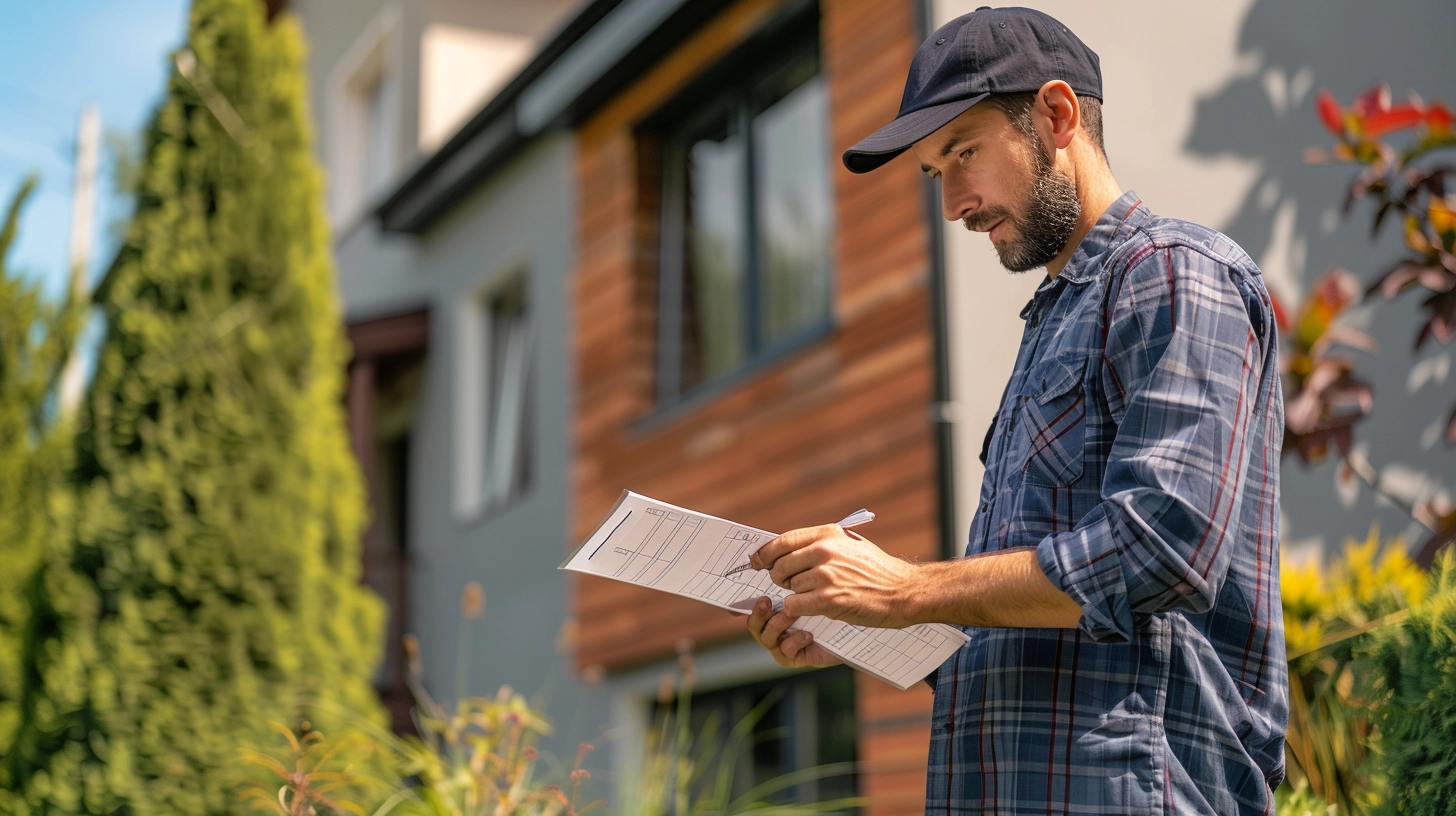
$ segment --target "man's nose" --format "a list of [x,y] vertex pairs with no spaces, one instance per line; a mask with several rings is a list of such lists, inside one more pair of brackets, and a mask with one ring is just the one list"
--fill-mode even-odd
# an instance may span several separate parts
[[942,212],[946,221],[962,221],[967,216],[974,211],[973,198],[966,189],[953,181],[947,181],[943,175],[939,179],[941,190]]

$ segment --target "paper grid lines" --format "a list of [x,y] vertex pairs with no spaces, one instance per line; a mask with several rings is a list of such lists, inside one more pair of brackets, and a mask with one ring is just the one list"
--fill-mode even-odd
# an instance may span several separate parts
[[[790,592],[773,584],[768,572],[751,570],[727,576],[723,574],[741,565],[774,534],[657,501],[628,491],[595,532],[562,564],[563,568],[589,573],[692,598],[740,612],[750,611],[753,600],[768,595],[779,609]],[[923,624],[900,630],[863,627],[819,616],[806,616],[796,621],[794,629],[812,632],[817,643],[851,664],[902,688],[912,685],[966,642],[967,638],[958,628],[941,624]]]

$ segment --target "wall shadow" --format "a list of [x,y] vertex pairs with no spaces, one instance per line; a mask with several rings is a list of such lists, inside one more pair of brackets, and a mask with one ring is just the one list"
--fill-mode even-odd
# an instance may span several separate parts
[[[1383,80],[1398,99],[1411,92],[1456,103],[1456,49],[1451,48],[1451,34],[1456,31],[1456,4],[1446,0],[1393,0],[1376,4],[1357,0],[1256,0],[1241,27],[1238,48],[1249,69],[1199,101],[1186,149],[1204,157],[1230,156],[1257,162],[1261,172],[1233,218],[1219,227],[1241,244],[1265,270],[1272,289],[1291,306],[1326,267],[1342,266],[1367,282],[1399,255],[1402,243],[1389,225],[1377,241],[1370,238],[1370,209],[1360,205],[1345,219],[1339,209],[1353,165],[1306,166],[1301,156],[1306,146],[1331,144],[1313,109],[1314,92],[1326,87],[1342,102]],[[1429,346],[1418,356],[1412,353],[1418,296],[1412,293],[1398,301],[1359,308],[1353,316],[1382,344],[1379,357],[1362,357],[1356,370],[1376,389],[1376,410],[1357,430],[1373,464],[1401,489],[1451,491],[1456,479],[1456,453],[1431,438],[1433,425],[1444,421],[1456,396],[1456,377],[1447,376],[1453,349]],[[1425,539],[1406,514],[1362,488],[1354,497],[1338,495],[1333,460],[1309,466],[1287,453],[1283,479],[1284,540],[1296,550],[1334,552],[1348,536],[1363,538],[1372,520],[1380,523],[1383,535],[1406,533],[1412,549]],[[1413,389],[1411,371],[1416,362],[1425,362],[1426,384]]]

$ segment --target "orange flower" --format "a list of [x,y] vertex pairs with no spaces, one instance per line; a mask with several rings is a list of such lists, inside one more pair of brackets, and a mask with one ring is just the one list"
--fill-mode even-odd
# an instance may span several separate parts
[[1432,196],[1428,204],[1427,215],[1430,223],[1436,232],[1444,234],[1456,231],[1456,212],[1446,200],[1436,196]]
[[1432,246],[1421,228],[1420,222],[1413,216],[1407,216],[1405,223],[1405,239],[1408,246],[1418,253],[1425,254],[1432,252]]
[[1330,92],[1326,89],[1322,89],[1316,97],[1316,107],[1320,118],[1327,129],[1337,136],[1343,136],[1345,131],[1343,111]]
[[1453,114],[1441,102],[1435,102],[1427,109],[1425,117],[1425,124],[1432,132],[1445,133],[1451,129],[1453,124]]
[[1392,105],[1389,87],[1382,84],[1362,93],[1353,100],[1349,109],[1343,109],[1327,90],[1322,89],[1316,97],[1317,112],[1324,126],[1337,136],[1345,137],[1351,125],[1361,137],[1374,139],[1389,133],[1423,124],[1432,132],[1443,134],[1452,129],[1453,115],[1442,103],[1436,102],[1426,105],[1416,98]]
[[1362,123],[1363,131],[1368,137],[1375,138],[1388,133],[1412,127],[1425,121],[1426,113],[1411,102],[1405,102],[1385,110],[1377,111],[1365,117]]
[[1357,117],[1364,118],[1380,113],[1389,109],[1391,100],[1389,86],[1382,84],[1370,89],[1356,97],[1352,102],[1352,110]]
[[484,616],[486,599],[484,590],[479,582],[472,580],[467,583],[461,595],[460,604],[461,617],[468,620],[478,620]]
[[1276,323],[1280,331],[1287,332],[1291,329],[1290,321],[1279,299],[1271,293],[1270,295]]

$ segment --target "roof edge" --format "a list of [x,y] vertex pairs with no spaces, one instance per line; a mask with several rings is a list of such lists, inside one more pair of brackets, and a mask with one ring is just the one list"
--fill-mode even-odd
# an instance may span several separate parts
[[457,201],[538,136],[560,126],[575,124],[643,70],[657,55],[728,5],[728,0],[592,0],[557,29],[518,74],[436,152],[421,160],[372,211],[384,232],[423,233]]

